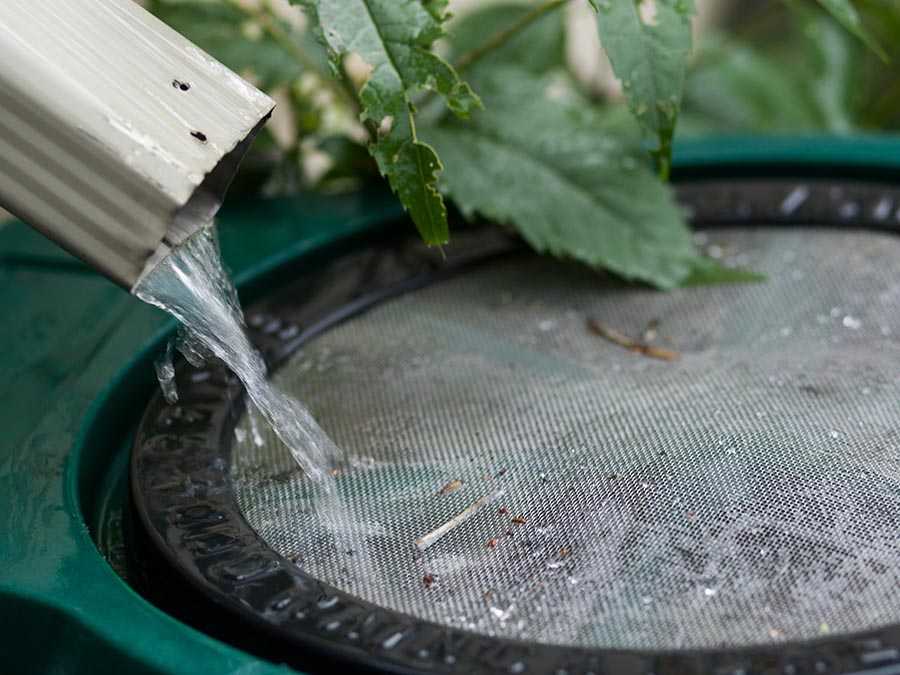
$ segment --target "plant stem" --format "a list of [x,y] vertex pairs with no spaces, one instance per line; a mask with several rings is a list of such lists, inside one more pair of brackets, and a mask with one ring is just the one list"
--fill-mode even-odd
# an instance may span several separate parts
[[496,33],[479,46],[462,55],[454,65],[458,72],[463,72],[491,52],[501,47],[517,34],[534,22],[547,14],[556,10],[567,4],[568,0],[550,0],[535,7],[521,17],[515,22]]

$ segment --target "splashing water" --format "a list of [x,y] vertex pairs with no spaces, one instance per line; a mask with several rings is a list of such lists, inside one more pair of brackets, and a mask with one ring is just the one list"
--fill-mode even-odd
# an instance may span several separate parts
[[[246,333],[244,319],[235,288],[221,262],[215,228],[211,225],[203,228],[182,244],[139,281],[133,292],[139,298],[170,313],[183,324],[176,346],[192,365],[201,365],[210,354],[220,359],[241,379],[252,402],[284,443],[307,475],[330,490],[328,467],[338,456],[337,448],[301,403],[273,386],[267,379],[267,367],[261,355],[253,346]],[[167,401],[177,400],[170,350],[165,359],[156,365]]]

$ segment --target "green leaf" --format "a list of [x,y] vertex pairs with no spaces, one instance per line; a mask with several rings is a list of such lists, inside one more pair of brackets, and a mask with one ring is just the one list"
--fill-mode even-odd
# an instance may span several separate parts
[[858,38],[884,61],[888,61],[887,54],[871,33],[864,27],[859,14],[850,0],[818,0],[819,4],[829,12],[849,31]]
[[812,52],[813,74],[806,79],[809,84],[810,95],[817,108],[825,130],[840,133],[847,133],[853,131],[855,127],[853,106],[858,90],[856,79],[858,62],[851,37],[823,16],[811,21],[806,28],[807,39],[813,44]]
[[803,82],[794,75],[788,66],[751,47],[737,43],[711,44],[702,50],[700,61],[687,80],[684,99],[684,123],[682,131],[719,132],[759,131],[764,132],[793,132],[814,130],[821,128],[821,120]]
[[858,104],[858,86],[853,76],[859,50],[855,39],[826,16],[817,11],[804,15],[802,23],[787,35],[777,57],[740,42],[709,38],[700,50],[696,65],[689,74],[685,88],[680,133],[739,132],[806,132],[818,130],[843,134],[856,128],[855,108]]
[[296,0],[305,8],[318,27],[338,72],[344,57],[356,53],[372,70],[359,92],[363,120],[381,131],[370,149],[381,170],[406,208],[426,242],[439,245],[447,240],[446,212],[435,184],[441,166],[433,150],[416,138],[411,97],[416,92],[432,90],[442,95],[450,110],[463,117],[481,103],[448,63],[431,51],[432,42],[443,34],[446,3],[442,0]]
[[[654,151],[661,174],[667,177],[671,161],[671,146],[680,106],[687,60],[692,44],[691,21],[695,11],[693,0],[658,0],[639,2],[632,0],[597,0],[598,11],[597,22],[601,41],[617,77],[621,80],[630,109],[644,129],[658,139]],[[649,7],[655,8],[651,18]]]
[[[516,65],[535,73],[543,73],[565,65],[565,28],[562,12],[550,12],[516,34],[501,46],[486,55],[477,63],[473,65],[472,72],[495,65]],[[503,2],[498,4],[492,4],[469,13],[453,24],[448,31],[451,48],[451,61],[455,62],[459,56],[479,47],[496,34],[514,24],[531,11],[532,7],[518,3]]]
[[451,120],[420,132],[439,151],[447,171],[441,176],[441,186],[467,216],[477,214],[516,228],[534,249],[613,271],[624,278],[642,280],[667,289],[680,283],[692,273],[698,260],[689,231],[668,187],[657,180],[638,144],[625,142],[618,133],[610,132],[592,109],[547,100],[546,82],[521,69],[496,67],[477,82],[487,109],[473,115],[470,124],[462,125]]
[[702,257],[695,260],[690,273],[682,282],[682,287],[720,284],[761,282],[767,280],[764,275],[742,268],[726,267],[715,260],[707,257]]
[[437,155],[432,147],[419,141],[408,141],[401,144],[395,156],[391,158],[383,158],[376,152],[376,157],[381,167],[392,161],[395,166],[387,166],[385,171],[392,179],[397,195],[408,210],[421,235],[426,242],[436,244],[446,243],[449,239],[446,208],[438,188],[438,176],[443,168]]

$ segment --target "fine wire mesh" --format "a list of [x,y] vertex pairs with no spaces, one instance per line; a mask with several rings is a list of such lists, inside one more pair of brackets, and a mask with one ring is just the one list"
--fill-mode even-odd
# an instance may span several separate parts
[[[900,621],[900,343],[900,238],[861,231],[760,228],[709,232],[708,252],[767,275],[764,283],[692,288],[665,293],[608,282],[587,270],[528,255],[506,258],[385,303],[315,339],[274,375],[278,383],[303,399],[346,454],[336,479],[340,505],[317,501],[319,495],[270,431],[246,416],[237,427],[232,469],[239,504],[246,519],[270,545],[315,576],[364,599],[421,618],[499,636],[592,647],[645,649],[760,644],[854,631]],[[630,336],[651,338],[682,356],[673,362],[652,359],[610,343],[586,328],[588,318]],[[505,495],[420,554],[413,542],[498,487]],[[441,495],[441,488],[456,479],[463,486]]]

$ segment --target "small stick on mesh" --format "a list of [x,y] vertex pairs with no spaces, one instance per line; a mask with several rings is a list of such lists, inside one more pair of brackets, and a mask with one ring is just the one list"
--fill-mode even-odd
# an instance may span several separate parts
[[463,485],[463,481],[459,479],[454,479],[445,484],[438,492],[439,495],[446,495],[456,491]]
[[680,356],[679,352],[639,342],[615,330],[605,326],[596,319],[588,319],[587,326],[591,332],[611,342],[632,352],[649,357],[667,361],[676,361]]
[[444,536],[478,513],[505,493],[505,489],[499,489],[486,495],[477,500],[460,513],[433,531],[415,540],[415,545],[420,551],[424,551],[435,543]]

